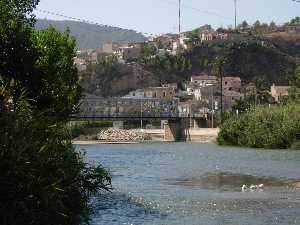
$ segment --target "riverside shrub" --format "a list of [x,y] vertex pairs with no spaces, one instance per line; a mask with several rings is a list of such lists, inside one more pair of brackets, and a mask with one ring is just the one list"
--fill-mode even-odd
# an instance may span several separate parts
[[240,115],[234,115],[225,121],[218,137],[218,143],[222,145],[227,145],[244,146],[258,148],[277,148],[281,149],[288,148],[299,148],[300,134],[300,103],[290,103],[285,105],[277,105],[270,108],[261,106]]
[[54,121],[49,117],[45,117],[42,113],[36,115],[32,111],[28,109],[28,104],[19,104],[14,110],[0,111],[0,213],[0,225],[7,225],[78,225],[89,221],[89,216],[91,212],[88,202],[91,195],[102,190],[109,190],[111,181],[108,173],[103,167],[99,166],[92,167],[84,162],[84,154],[75,150],[70,140],[70,136],[66,127],[65,123]]
[[0,0],[0,7],[0,109],[0,225],[77,225],[88,222],[91,210],[89,206],[89,196],[101,190],[109,190],[111,181],[108,172],[101,166],[92,167],[84,162],[84,155],[73,148],[71,138],[66,127],[69,115],[76,111],[81,92],[78,82],[78,75],[73,59],[76,53],[75,42],[68,32],[60,33],[51,28],[41,31],[33,31],[34,19],[33,11],[39,0]]
[[[111,181],[109,173],[100,165],[96,166],[90,166],[84,162],[84,152],[76,151],[71,142],[71,136],[68,128],[64,120],[59,120],[55,117],[50,117],[48,112],[37,110],[34,105],[30,104],[32,100],[24,100],[23,90],[16,82],[11,81],[9,86],[2,86],[0,76],[0,225],[77,225],[87,223],[92,210],[89,205],[89,200],[90,196],[100,191],[108,191],[111,187]],[[21,93],[19,99],[11,93],[19,89]]]

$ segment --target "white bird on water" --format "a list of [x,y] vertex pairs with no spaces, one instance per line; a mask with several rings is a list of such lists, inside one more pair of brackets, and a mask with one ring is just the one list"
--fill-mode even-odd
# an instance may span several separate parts
[[242,187],[242,191],[244,192],[248,190],[252,191],[256,191],[257,190],[262,191],[264,187],[264,184],[254,185],[255,184],[250,185],[249,189],[248,186],[244,184]]
[[248,188],[245,184],[242,186],[242,191],[245,192]]

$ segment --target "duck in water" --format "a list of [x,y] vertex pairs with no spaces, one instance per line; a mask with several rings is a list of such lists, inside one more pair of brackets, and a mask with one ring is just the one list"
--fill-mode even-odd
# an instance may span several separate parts
[[264,187],[264,184],[254,185],[252,183],[248,189],[248,186],[244,184],[242,187],[242,192],[244,192],[248,190],[253,191],[258,191],[256,190],[262,191]]

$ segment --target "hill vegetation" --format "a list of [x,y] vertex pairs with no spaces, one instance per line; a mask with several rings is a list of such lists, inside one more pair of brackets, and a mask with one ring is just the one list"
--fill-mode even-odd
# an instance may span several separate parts
[[70,29],[71,35],[75,37],[77,42],[77,48],[81,50],[86,49],[101,48],[104,43],[110,42],[127,43],[138,42],[142,42],[146,40],[146,37],[132,30],[123,29],[115,27],[107,26],[100,26],[86,23],[82,22],[72,21],[59,21],[42,19],[38,19],[35,25],[35,29],[44,29],[50,26],[50,25],[59,31],[63,32],[67,29]]
[[[216,66],[218,58],[223,60],[223,71],[225,76],[239,76],[244,84],[252,83],[259,84],[261,90],[268,90],[273,83],[279,85],[289,85],[290,76],[296,67],[297,58],[300,56],[300,23],[300,18],[296,18],[282,26],[277,26],[275,23],[265,24],[258,21],[251,26],[245,21],[239,25],[237,30],[219,28],[216,32],[210,25],[205,25],[185,34],[190,38],[186,42],[187,46],[187,50],[180,49],[175,56],[167,52],[170,47],[170,40],[164,43],[160,41],[149,42],[143,47],[141,56],[135,63],[138,65],[140,73],[147,72],[149,79],[144,81],[140,87],[145,87],[164,82],[173,82],[180,83],[183,81],[189,80],[192,75],[204,72],[214,75],[219,75]],[[84,90],[92,94],[104,95],[121,95],[134,88],[134,86],[126,85],[124,89],[120,88],[119,81],[123,79],[125,83],[132,83],[128,76],[131,70],[123,70],[129,66],[125,65],[121,66],[117,63],[106,65],[100,59],[98,67],[90,67],[82,76],[85,80]],[[201,33],[204,32],[228,33],[231,38],[224,40],[201,41]],[[103,90],[107,87],[105,91],[94,92],[95,88],[91,87],[87,84],[103,86]],[[167,35],[172,40],[177,38],[173,35]],[[163,54],[159,53],[159,49],[166,51]],[[113,73],[104,68],[109,66]]]

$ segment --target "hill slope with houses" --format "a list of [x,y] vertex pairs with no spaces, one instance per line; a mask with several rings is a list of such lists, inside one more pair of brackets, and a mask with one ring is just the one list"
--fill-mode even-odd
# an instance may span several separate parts
[[50,25],[60,31],[64,31],[68,28],[77,41],[77,45],[78,49],[89,49],[100,48],[104,44],[108,42],[128,43],[129,42],[143,42],[147,40],[145,36],[133,30],[123,29],[117,27],[105,26],[101,26],[93,24],[83,23],[85,22],[69,21],[66,20],[62,21],[50,20],[42,19],[38,19],[36,25],[35,24],[36,29],[43,29],[49,27]]
[[[100,49],[81,51],[76,62],[80,71],[80,82],[85,92],[89,94],[106,97],[113,96],[136,98],[140,97],[167,98],[177,97],[184,101],[192,102],[188,105],[208,107],[212,105],[210,101],[212,95],[220,105],[220,80],[217,63],[218,59],[222,59],[224,63],[222,67],[223,76],[227,78],[223,80],[223,93],[225,100],[224,107],[228,108],[233,105],[236,100],[249,94],[255,103],[269,103],[279,101],[278,96],[284,96],[288,94],[289,77],[293,72],[300,54],[300,17],[281,26],[261,24],[257,22],[251,26],[244,23],[236,30],[222,28],[215,30],[208,25],[180,35],[168,34],[157,37],[150,41],[139,43],[107,43]],[[207,88],[207,84],[212,88]]]

